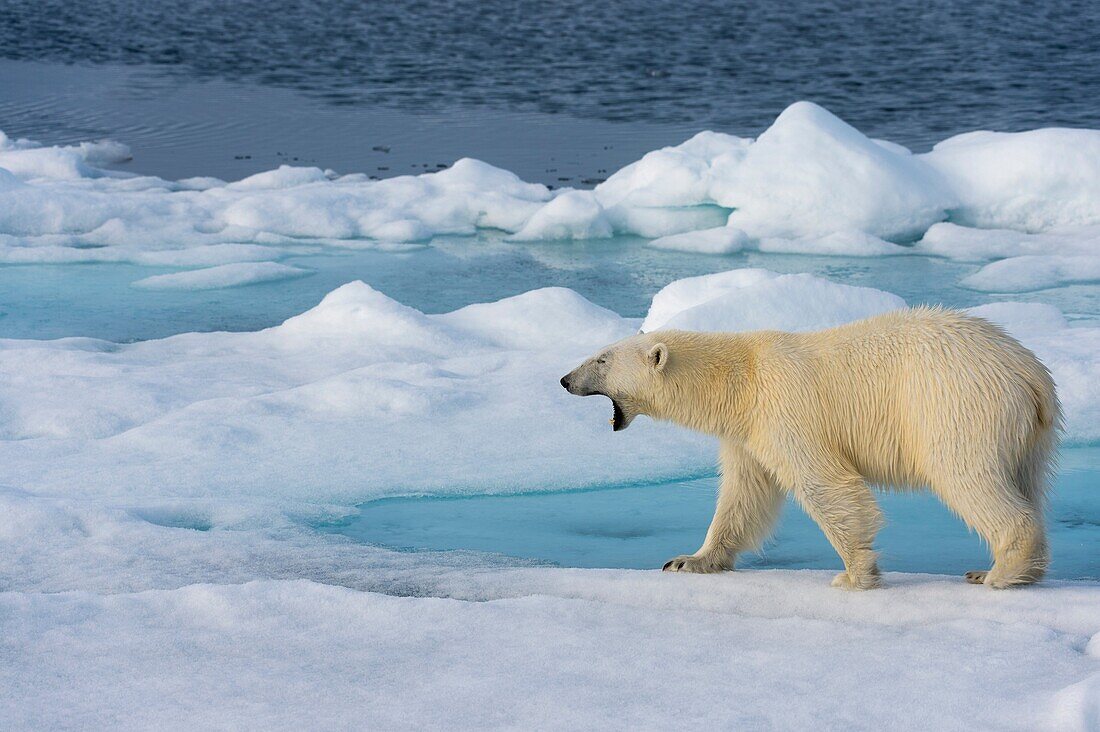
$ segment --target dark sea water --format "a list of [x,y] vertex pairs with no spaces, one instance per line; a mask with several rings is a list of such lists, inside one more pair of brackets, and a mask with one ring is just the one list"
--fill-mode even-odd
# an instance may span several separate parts
[[396,108],[425,114],[479,108],[757,134],[790,102],[805,98],[821,103],[869,134],[921,149],[956,132],[979,128],[1015,130],[1051,125],[1100,127],[1100,4],[1093,2],[964,2],[937,0],[913,3],[811,0],[778,3],[704,0],[690,3],[655,0],[528,0],[512,1],[209,0],[174,2],[119,0],[4,0],[0,17],[0,59],[156,66],[163,72],[193,79],[229,80],[298,90],[327,105]]

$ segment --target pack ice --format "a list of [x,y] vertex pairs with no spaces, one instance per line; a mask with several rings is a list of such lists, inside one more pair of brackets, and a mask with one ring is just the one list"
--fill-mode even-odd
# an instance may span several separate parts
[[[1100,131],[1050,128],[1017,133],[971,132],[945,140],[926,153],[914,154],[898,144],[871,139],[818,105],[801,101],[790,106],[756,139],[704,131],[680,145],[654,151],[610,176],[593,190],[551,190],[474,159],[461,159],[444,171],[379,180],[315,168],[285,166],[230,183],[205,177],[174,181],[117,172],[102,167],[129,155],[125,147],[111,141],[50,148],[0,136],[0,262],[124,262],[191,267],[274,260],[303,247],[394,247],[426,242],[435,236],[472,234],[479,229],[498,229],[521,241],[605,238],[625,234],[643,237],[659,248],[723,255],[742,250],[873,256],[919,253],[981,262],[1022,255],[1093,257],[1100,218]],[[1004,291],[1096,278],[1094,260],[1084,269],[1063,260],[1032,261],[1017,266],[1042,268],[1045,276],[1026,283],[1010,272]],[[975,280],[975,286],[986,290],[997,272]]]

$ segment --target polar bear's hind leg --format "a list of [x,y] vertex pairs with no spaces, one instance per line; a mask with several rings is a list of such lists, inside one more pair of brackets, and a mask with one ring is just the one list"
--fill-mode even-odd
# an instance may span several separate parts
[[982,584],[997,589],[1036,582],[1043,577],[1049,558],[1042,518],[1042,508],[1021,494],[1017,487],[994,466],[984,469],[972,469],[966,474],[936,484],[932,487],[946,505],[985,540],[993,553],[994,563],[989,571],[976,570],[966,573],[966,580],[973,584]]

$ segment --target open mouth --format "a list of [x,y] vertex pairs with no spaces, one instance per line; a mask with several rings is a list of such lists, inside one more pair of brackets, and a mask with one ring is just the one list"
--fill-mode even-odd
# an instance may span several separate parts
[[612,398],[613,416],[609,421],[614,431],[618,431],[625,428],[625,416],[619,404]]

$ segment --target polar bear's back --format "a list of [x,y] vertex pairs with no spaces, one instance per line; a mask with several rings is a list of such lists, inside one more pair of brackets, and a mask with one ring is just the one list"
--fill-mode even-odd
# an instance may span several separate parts
[[924,484],[944,477],[937,470],[960,471],[964,465],[995,461],[1017,466],[1048,461],[1060,420],[1053,379],[1037,357],[999,327],[983,319],[950,309],[920,307],[887,313],[828,330],[801,334],[779,334],[762,350],[768,354],[759,387],[764,391],[785,389],[793,401],[809,400],[795,409],[804,415],[816,443],[829,444],[872,480],[896,484]]
[[[923,403],[941,418],[952,404],[971,408],[978,419],[1018,408],[1025,423],[1056,424],[1059,415],[1053,380],[1048,370],[1034,354],[996,324],[960,311],[938,307],[918,307],[890,312],[808,335],[821,366],[835,378],[833,385],[851,381],[833,370],[852,370],[883,392],[918,413]],[[998,397],[1002,410],[992,403]]]

